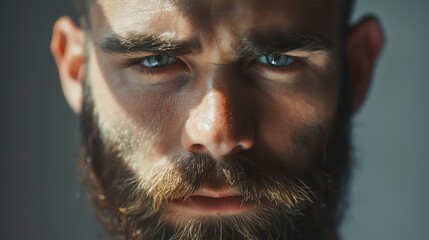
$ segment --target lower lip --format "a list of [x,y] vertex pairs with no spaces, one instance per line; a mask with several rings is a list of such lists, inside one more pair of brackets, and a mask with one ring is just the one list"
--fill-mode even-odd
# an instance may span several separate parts
[[183,201],[177,200],[170,202],[174,205],[180,207],[185,208],[190,211],[205,215],[220,215],[237,214],[255,207],[257,205],[253,202],[244,202],[242,197],[238,196],[233,196],[217,198],[202,196],[192,196],[187,199]]

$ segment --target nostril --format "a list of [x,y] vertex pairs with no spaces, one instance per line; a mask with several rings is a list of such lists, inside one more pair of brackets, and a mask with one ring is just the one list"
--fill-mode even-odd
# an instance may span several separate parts
[[182,145],[187,151],[192,152],[210,154],[216,156],[222,156],[233,153],[249,150],[253,145],[254,132],[252,119],[247,116],[240,107],[242,105],[236,105],[231,102],[237,97],[228,89],[218,89],[214,88],[214,90],[209,91],[198,105],[188,113],[189,115],[184,124],[181,137]]
[[232,150],[231,150],[229,154],[236,154],[244,150],[244,148],[240,145],[235,146]]
[[191,147],[191,151],[195,152],[202,153],[206,151],[207,151],[205,147],[203,146],[205,145],[199,144],[193,144]]

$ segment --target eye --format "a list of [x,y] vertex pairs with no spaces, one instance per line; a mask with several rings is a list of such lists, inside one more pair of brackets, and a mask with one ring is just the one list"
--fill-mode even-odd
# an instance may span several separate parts
[[174,57],[167,54],[157,54],[153,55],[149,55],[143,56],[139,58],[131,59],[124,63],[124,67],[130,70],[129,75],[132,79],[137,81],[141,84],[154,84],[166,82],[173,82],[169,80],[172,80],[182,78],[188,73],[188,68],[186,62],[182,58],[178,57]]
[[153,56],[142,57],[144,58],[140,59],[139,64],[143,65],[144,67],[151,68],[158,68],[167,66],[175,62],[176,60],[176,59],[167,55],[151,55]]
[[268,54],[262,55],[256,58],[256,61],[260,62],[260,63],[276,67],[284,67],[292,64],[295,63],[295,60],[291,57],[287,55],[279,53],[270,53],[272,54]]

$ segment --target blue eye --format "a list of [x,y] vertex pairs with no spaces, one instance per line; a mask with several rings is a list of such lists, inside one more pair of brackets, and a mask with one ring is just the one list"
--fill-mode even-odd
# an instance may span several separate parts
[[262,55],[257,58],[257,61],[263,64],[265,64],[277,67],[284,67],[294,63],[295,61],[292,57],[279,53],[272,53],[270,54]]
[[141,59],[139,63],[145,67],[150,68],[157,68],[164,67],[174,62],[175,60],[176,59],[167,55],[151,55],[153,56],[148,56]]

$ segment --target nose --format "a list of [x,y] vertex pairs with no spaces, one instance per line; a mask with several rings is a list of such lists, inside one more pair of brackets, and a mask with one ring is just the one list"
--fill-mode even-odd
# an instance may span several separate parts
[[249,116],[246,116],[246,106],[241,105],[237,95],[233,93],[233,89],[224,85],[220,87],[209,87],[199,103],[195,108],[191,110],[182,132],[182,144],[185,149],[191,152],[204,153],[214,156],[223,156],[252,148],[255,136],[254,127]]

